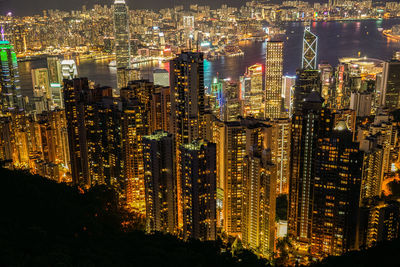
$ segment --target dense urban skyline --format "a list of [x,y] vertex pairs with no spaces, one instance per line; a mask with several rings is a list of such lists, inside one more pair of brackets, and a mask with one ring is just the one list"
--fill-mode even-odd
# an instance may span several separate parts
[[[353,23],[360,29],[362,20],[376,22],[375,30],[386,44],[400,42],[400,3],[392,2],[374,5],[372,1],[333,0],[312,4],[302,1],[287,1],[277,4],[250,0],[239,7],[223,5],[214,8],[207,5],[173,6],[158,11],[128,7],[126,0],[114,0],[108,5],[80,6],[70,11],[47,9],[35,17],[0,16],[1,33],[0,48],[0,167],[12,170],[29,172],[77,189],[85,197],[97,189],[110,192],[108,197],[93,197],[111,209],[117,210],[120,231],[126,233],[139,228],[150,236],[160,232],[189,243],[193,240],[222,243],[214,247],[217,256],[231,253],[240,263],[242,253],[258,258],[261,265],[268,262],[277,266],[310,265],[331,256],[337,256],[400,238],[400,193],[395,190],[400,181],[400,45],[387,58],[375,59],[360,54],[358,41],[351,35],[346,36],[356,53],[339,58],[333,51],[320,51],[319,44],[325,41],[311,25],[328,22]],[[231,59],[248,57],[251,51],[243,49],[250,44],[260,44],[265,54],[257,56],[258,63],[233,66],[240,69],[238,77],[223,77],[216,68],[212,70],[210,86],[205,85],[205,66],[218,59],[223,64],[233,64]],[[299,23],[302,35],[295,76],[284,74],[285,43],[291,37],[284,25],[294,22]],[[80,73],[84,63],[91,62],[96,72],[99,65],[105,66],[118,83],[110,87]],[[21,90],[22,67],[29,68],[32,87]],[[333,65],[321,60],[327,53],[337,57],[338,63]],[[100,220],[99,212],[86,214],[95,222]],[[390,27],[382,26],[383,21],[393,21]],[[338,33],[333,41],[340,42]],[[38,67],[34,62],[46,63]]]
[[[86,5],[89,8],[96,4],[105,5],[109,5],[114,1],[110,0],[75,0],[67,1],[57,0],[53,1],[49,0],[37,0],[33,1],[27,0],[0,0],[0,9],[3,12],[12,12],[19,16],[27,16],[41,13],[44,6],[47,9],[74,10],[78,6]],[[146,1],[126,0],[127,5],[131,8],[136,9],[152,9],[157,10],[163,8],[169,8],[176,5],[185,5],[187,8],[190,4],[209,5],[214,8],[221,6],[222,4],[226,4],[230,6],[239,7],[243,5],[246,1],[236,0],[188,0],[150,0]],[[326,2],[328,1],[314,0],[305,0],[305,2],[313,3],[317,2],[319,3]],[[270,0],[269,3],[281,3],[285,0]],[[390,2],[390,0],[381,0],[378,2]]]

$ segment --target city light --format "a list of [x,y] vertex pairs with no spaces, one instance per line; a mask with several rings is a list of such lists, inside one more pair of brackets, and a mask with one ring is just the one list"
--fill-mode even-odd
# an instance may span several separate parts
[[[331,260],[331,256],[351,256],[359,251],[368,256],[368,249],[400,238],[400,203],[398,185],[400,181],[400,21],[400,5],[399,1],[374,2],[370,0],[288,1],[251,1],[235,7],[224,3],[217,7],[197,3],[172,6],[161,4],[156,10],[140,9],[131,1],[115,0],[105,5],[75,7],[67,1],[62,8],[41,7],[41,13],[22,6],[0,16],[0,164],[2,168],[41,176],[75,190],[81,199],[89,198],[110,205],[111,200],[93,197],[90,190],[109,191],[117,206],[118,228],[124,227],[114,238],[137,231],[144,231],[146,240],[178,239],[180,244],[197,244],[200,249],[194,254],[202,256],[203,245],[236,266],[248,258],[268,266],[306,266]],[[90,239],[96,231],[106,233],[107,227],[95,229],[86,220],[84,227],[73,229],[77,241],[80,236]],[[86,211],[94,221],[107,216],[108,209],[93,213]],[[159,247],[154,252],[156,257],[164,248]],[[69,246],[66,241],[65,251],[74,251]],[[34,262],[23,258],[21,262]],[[188,266],[198,263],[184,262]]]

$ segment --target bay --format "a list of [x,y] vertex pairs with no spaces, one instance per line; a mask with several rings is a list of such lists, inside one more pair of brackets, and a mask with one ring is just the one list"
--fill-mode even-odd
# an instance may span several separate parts
[[[391,28],[393,25],[400,24],[400,19],[392,19],[388,20],[339,21],[333,22],[315,22],[311,24],[311,30],[319,37],[318,50],[318,61],[328,63],[334,66],[338,64],[339,58],[343,57],[358,56],[358,55],[385,60],[391,59],[395,51],[400,51],[400,42],[388,39],[382,35],[381,29]],[[210,86],[213,77],[218,76],[222,78],[230,78],[236,81],[245,72],[247,67],[257,63],[263,64],[265,60],[265,42],[253,42],[247,41],[240,44],[241,48],[244,52],[244,55],[239,57],[222,57],[216,60],[210,61],[205,60],[204,67],[205,86]],[[289,75],[294,75],[296,70],[301,66],[301,55],[304,24],[297,22],[285,24],[286,35],[281,37],[285,43],[284,50],[284,74]],[[116,70],[108,67],[108,61],[81,61],[78,66],[78,72],[80,77],[87,77],[99,85],[116,87]],[[19,62],[22,92],[25,96],[32,97],[31,68],[47,67],[45,60]],[[159,67],[169,69],[168,63],[155,62],[150,64],[142,64],[138,66],[143,70],[142,74],[144,78],[152,79],[152,69]]]

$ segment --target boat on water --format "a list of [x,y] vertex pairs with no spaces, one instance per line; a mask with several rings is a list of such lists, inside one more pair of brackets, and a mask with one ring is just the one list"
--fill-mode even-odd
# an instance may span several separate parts
[[228,45],[226,46],[225,46],[222,52],[222,55],[225,56],[231,57],[236,56],[240,56],[244,55],[243,51],[238,47],[240,46],[234,45]]
[[391,28],[391,29],[384,30],[383,29],[382,34],[388,38],[393,40],[400,41],[400,25],[396,25]]

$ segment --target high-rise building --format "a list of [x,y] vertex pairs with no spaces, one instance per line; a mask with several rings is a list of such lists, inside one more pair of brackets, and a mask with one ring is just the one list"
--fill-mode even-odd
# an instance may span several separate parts
[[276,190],[277,194],[288,194],[289,188],[290,166],[290,155],[291,133],[291,120],[282,118],[273,120],[270,124],[272,127],[272,138],[273,142],[271,142],[272,162],[276,165],[277,169],[277,180],[276,184],[277,186]]
[[151,112],[150,121],[151,131],[153,132],[157,130],[163,130],[167,132],[171,132],[170,129],[171,124],[170,121],[171,112],[170,87],[164,87],[156,86],[155,91],[152,95],[151,104]]
[[395,158],[398,156],[393,156],[394,152],[395,145],[397,138],[397,132],[396,128],[394,124],[390,119],[389,114],[376,114],[374,121],[371,126],[370,124],[369,130],[369,134],[375,136],[377,139],[377,143],[382,147],[383,151],[383,156],[382,165],[384,174],[389,173],[391,169],[391,162],[394,162],[393,158]]
[[232,81],[229,79],[222,79],[214,78],[213,82],[211,86],[211,94],[208,94],[207,97],[208,101],[207,102],[213,113],[216,118],[222,121],[234,121],[238,119],[242,112],[242,104],[240,98],[240,83]]
[[[35,139],[35,144],[32,144],[31,149],[31,153],[36,158],[34,166],[30,167],[32,172],[48,177],[59,182],[68,181],[66,178],[66,174],[69,170],[69,160],[70,162],[69,153],[68,142],[67,125],[64,110],[55,110],[51,111],[45,112],[37,116],[37,121],[34,121],[32,127],[30,127],[31,135],[33,135]],[[46,171],[49,167],[54,170],[50,172]],[[44,170],[39,170],[44,168]]]
[[170,80],[169,73],[167,70],[163,69],[155,69],[153,72],[153,80],[155,85],[163,86],[165,87],[169,87],[170,85]]
[[33,97],[30,101],[32,107],[36,114],[39,114],[45,111],[49,110],[49,104],[48,100],[46,96],[46,92],[45,92],[39,87],[37,87],[33,89]]
[[377,198],[369,199],[360,210],[360,223],[359,230],[360,234],[359,238],[360,246],[367,247],[372,247],[381,242],[398,239],[400,226],[400,203],[396,200],[384,200]]
[[53,108],[58,108],[63,109],[64,107],[64,98],[63,94],[62,85],[58,83],[50,83],[50,89],[52,97],[52,102]]
[[238,119],[238,118],[241,114],[241,105],[239,93],[240,88],[239,87],[239,83],[228,80],[223,81],[223,101],[220,101],[223,103],[221,107],[222,108],[221,117],[220,119],[224,121],[233,121]]
[[186,48],[190,50],[191,50],[193,46],[194,35],[195,31],[194,33],[195,27],[194,29],[195,23],[195,17],[191,15],[184,15],[183,18],[183,22],[182,20],[184,33],[181,40],[186,42]]
[[263,118],[264,116],[263,100],[264,96],[263,87],[263,66],[260,64],[256,64],[248,67],[247,71],[245,75],[242,79],[241,89],[242,93],[243,105],[243,114],[246,116],[252,116],[258,118]]
[[383,165],[384,151],[381,145],[378,145],[377,138],[373,136],[370,136],[360,142],[360,150],[364,152],[363,159],[362,179],[361,184],[361,203],[365,202],[368,199],[379,196],[381,195],[383,178],[384,174],[383,169]]
[[319,63],[318,68],[320,71],[322,88],[321,89],[321,95],[325,100],[326,104],[332,107],[334,103],[335,93],[334,82],[334,72],[332,66],[329,64],[320,64]]
[[84,131],[84,113],[83,106],[79,104],[81,93],[84,90],[89,90],[88,85],[88,80],[84,78],[80,79],[64,80],[64,90],[65,112],[67,123],[70,158],[71,171],[73,182],[80,185],[90,185],[88,170],[88,164],[86,140],[86,131]]
[[296,76],[283,76],[282,94],[284,99],[283,98],[284,104],[284,108],[286,112],[289,112],[289,114],[292,114],[293,97],[294,91],[294,87],[296,79]]
[[120,163],[119,148],[120,139],[117,125],[119,124],[118,105],[112,97],[112,88],[108,87],[97,87],[90,90],[87,78],[78,78],[73,80],[64,80],[65,107],[67,124],[70,155],[72,179],[75,184],[87,187],[97,184],[102,184],[115,185],[120,180],[119,161]]
[[215,117],[220,120],[223,120],[223,111],[224,99],[223,84],[224,84],[223,80],[216,77],[214,77],[211,86],[210,86],[208,94],[206,94],[207,99],[206,103],[210,108]]
[[49,77],[47,68],[39,68],[37,69],[33,69],[31,70],[32,78],[32,82],[34,90],[37,90],[42,92],[46,99],[50,102],[51,102],[52,96],[50,89]]
[[392,60],[384,63],[382,79],[382,94],[381,98],[382,98],[381,102],[383,106],[392,110],[400,108],[400,61]]
[[144,162],[145,184],[146,214],[146,231],[151,232],[158,231],[172,234],[176,232],[177,223],[176,182],[174,162],[175,158],[175,152],[173,146],[173,135],[161,130],[155,132],[151,135],[143,136],[143,152]]
[[128,86],[131,81],[141,80],[140,79],[141,77],[139,68],[125,67],[127,68],[118,68],[117,71],[117,76],[118,88],[123,88]]
[[11,127],[13,135],[12,141],[12,158],[13,166],[19,169],[29,169],[29,166],[31,166],[32,161],[30,157],[31,155],[30,151],[39,151],[38,147],[37,140],[35,140],[36,136],[32,135],[32,131],[29,129],[32,124],[30,122],[30,117],[24,112],[13,112],[11,115]]
[[144,176],[143,153],[143,145],[142,140],[143,136],[150,134],[150,125],[149,125],[151,97],[154,90],[154,85],[146,80],[138,80],[130,83],[127,88],[122,88],[120,92],[123,106],[122,111],[122,148],[124,167],[123,173],[126,184],[125,192],[127,205],[133,209],[140,213],[145,213],[145,195]]
[[171,61],[171,69],[170,73],[171,77],[171,116],[172,130],[175,135],[176,141],[176,145],[187,144],[201,137],[204,131],[204,85],[203,54],[200,53],[184,52]]
[[304,30],[303,42],[302,63],[302,69],[311,70],[316,70],[317,68],[317,61],[318,53],[317,55],[318,43],[318,38],[315,34],[311,32],[310,26],[306,26]]
[[315,162],[317,150],[317,144],[318,138],[322,138],[325,132],[329,131],[331,122],[328,110],[322,108],[323,100],[318,92],[314,91],[306,96],[300,107],[294,114],[292,118],[291,147],[289,193],[288,218],[288,233],[301,245],[301,249],[308,249],[307,245],[311,242],[311,234],[312,208],[314,203],[313,194],[313,189],[315,173]]
[[0,117],[0,160],[4,162],[11,162],[12,165],[12,161],[13,151],[12,145],[13,143],[12,141],[13,137],[11,121],[11,117],[7,116],[3,116],[5,117]]
[[22,54],[26,52],[27,50],[27,32],[27,25],[21,23],[17,25],[16,24],[12,31],[12,35],[10,37],[10,42],[14,44],[15,48],[15,52],[18,54]]
[[76,64],[74,60],[65,60],[61,61],[61,70],[63,79],[71,80],[77,78],[78,76],[77,68]]
[[283,66],[283,41],[268,41],[266,51],[265,78],[265,118],[276,119],[282,116],[283,107],[282,90]]
[[[116,60],[116,64],[118,72],[125,71],[122,69],[130,67],[130,38],[129,21],[129,17],[128,8],[124,0],[115,0],[114,5],[114,30],[115,44]],[[119,73],[117,77],[118,89],[123,87],[121,84],[121,79],[118,79]]]
[[49,83],[51,95],[52,103],[54,108],[64,108],[64,104],[62,88],[62,82],[63,78],[62,74],[61,63],[58,57],[54,56],[52,56],[47,58],[47,66],[49,79]]
[[297,111],[301,111],[302,107],[302,103],[309,94],[314,91],[320,93],[321,89],[321,84],[319,71],[315,70],[306,70],[302,69],[296,71],[296,78],[294,90],[293,104],[293,108],[292,110],[294,114]]
[[49,83],[52,84],[62,84],[62,80],[63,80],[61,68],[61,63],[58,57],[54,56],[49,56],[51,57],[47,57],[47,66],[49,79]]
[[244,245],[250,249],[254,250],[266,257],[270,257],[274,250],[275,226],[275,210],[276,188],[276,166],[271,161],[267,149],[261,152],[257,151],[258,147],[254,147],[245,158],[243,164],[243,194],[242,225],[241,234]]
[[356,114],[356,116],[361,117],[371,116],[371,111],[373,99],[373,94],[368,92],[353,92],[351,93],[350,104],[350,109],[355,110]]
[[217,144],[218,154],[218,182],[224,193],[223,208],[223,229],[230,235],[241,235],[241,222],[243,194],[243,162],[245,157],[252,147],[256,146],[261,150],[269,148],[268,141],[271,138],[270,127],[266,122],[250,118],[235,121],[220,123],[216,126],[214,139]]
[[312,221],[311,228],[311,255],[318,257],[325,257],[329,255],[337,256],[349,251],[358,248],[356,243],[358,215],[363,158],[362,153],[359,149],[359,143],[353,141],[353,134],[348,128],[345,121],[341,121],[335,127],[332,132],[324,137],[318,137],[317,146],[314,168],[315,168],[311,191],[313,200],[311,217]]
[[[174,135],[175,140],[177,167],[177,176],[180,177],[180,146],[183,144],[188,144],[197,139],[202,138],[205,133],[205,121],[204,117],[205,113],[204,107],[205,103],[204,74],[203,57],[203,53],[183,52],[170,62],[171,104],[171,130]],[[181,199],[178,197],[178,213],[179,225],[182,225],[182,210]],[[181,196],[181,188],[180,181],[178,178],[178,196]]]
[[18,111],[23,109],[23,101],[21,93],[20,80],[17,59],[13,46],[7,41],[0,41],[0,94],[0,111],[4,114],[9,112]]
[[185,144],[181,145],[181,168],[180,177],[182,188],[181,192],[183,219],[183,238],[187,240],[190,238],[198,239],[203,241],[216,239],[216,144],[197,140],[189,144]]
[[218,155],[219,159],[218,163],[220,170],[221,179],[223,184],[224,195],[223,204],[223,214],[224,230],[230,235],[239,235],[241,232],[241,223],[243,184],[243,161],[246,154],[246,134],[240,122],[228,122],[223,125],[223,135],[220,141],[223,143]]

